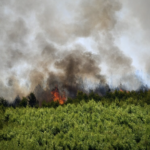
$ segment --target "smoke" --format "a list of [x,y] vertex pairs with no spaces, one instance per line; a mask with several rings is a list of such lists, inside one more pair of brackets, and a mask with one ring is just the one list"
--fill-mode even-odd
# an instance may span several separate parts
[[[120,80],[132,83],[132,85],[139,85],[140,81],[132,75],[135,69],[132,65],[132,59],[123,53],[115,43],[115,37],[119,31],[116,31],[116,27],[119,23],[119,19],[117,13],[122,10],[123,4],[118,0],[90,0],[92,1],[82,0],[72,1],[66,0],[62,1],[44,0],[43,1],[37,0],[36,1],[32,0],[21,1],[17,0],[0,0],[0,33],[1,37],[0,46],[0,89],[0,95],[11,101],[18,95],[23,96],[27,95],[29,92],[34,91],[39,99],[41,98],[49,100],[50,94],[50,90],[56,85],[65,90],[68,96],[74,96],[74,94],[79,89],[85,90],[86,80],[90,84],[107,84],[107,79],[111,74],[119,76],[119,81],[116,80],[116,85],[120,83]],[[77,42],[80,38],[89,39],[95,44],[91,51]],[[87,45],[92,46],[88,42]]]
[[126,11],[124,8],[124,16],[121,22],[121,26],[122,24],[126,24],[127,29],[125,30],[124,28],[124,34],[128,36],[131,43],[134,43],[130,46],[132,46],[131,54],[140,62],[139,65],[140,69],[141,69],[147,74],[149,74],[150,72],[149,58],[150,54],[150,46],[149,42],[150,38],[150,22],[149,15],[148,15],[150,12],[149,8],[150,6],[150,1],[148,0],[143,1],[141,0],[135,0],[129,1],[131,0],[128,0],[124,1],[120,1],[122,4],[126,9]]
[[146,0],[144,2],[140,0],[136,1],[136,6],[132,1],[131,5],[133,6],[134,12],[133,10],[133,15],[136,16],[137,19],[142,29],[143,36],[142,37],[143,40],[142,41],[146,47],[149,47],[145,49],[147,50],[145,51],[146,50],[142,50],[143,52],[142,56],[142,60],[140,61],[144,61],[145,69],[148,74],[150,73],[150,65],[149,60],[150,52],[149,54],[150,48],[149,50],[150,44],[149,45],[150,35],[150,22],[149,15],[148,15],[150,11],[149,9],[150,5],[150,1]]
[[77,21],[77,25],[75,33],[76,33],[80,36],[91,36],[91,35],[104,30],[109,32],[112,28],[113,29],[117,21],[117,19],[115,13],[121,9],[121,4],[119,3],[115,0],[112,1],[108,0],[94,0],[90,1],[82,0],[80,6],[79,10],[77,14],[78,16],[76,17],[78,22]]

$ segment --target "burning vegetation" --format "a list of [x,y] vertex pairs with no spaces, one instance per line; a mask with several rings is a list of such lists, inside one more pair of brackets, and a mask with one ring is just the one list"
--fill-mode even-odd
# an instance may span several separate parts
[[64,93],[60,94],[58,87],[56,87],[51,91],[52,99],[54,102],[58,101],[60,105],[61,104],[64,104],[66,100],[66,95],[64,91],[62,92]]
[[[110,89],[108,85],[102,88],[102,86],[98,87],[94,90],[89,90],[91,91],[87,92],[83,90],[75,89],[78,90],[73,92],[75,96],[68,96],[69,94],[64,90],[66,89],[61,87],[55,86],[55,88],[54,88],[41,91],[40,92],[38,96],[33,92],[31,93],[27,96],[22,98],[22,100],[18,95],[16,98],[13,102],[14,103],[8,103],[8,101],[3,98],[0,98],[0,105],[2,105],[5,107],[9,106],[18,107],[25,107],[28,105],[31,107],[53,107],[55,108],[59,106],[60,105],[65,105],[69,103],[73,104],[77,104],[81,102],[83,100],[86,102],[88,102],[93,99],[94,101],[98,102],[100,101],[105,103],[106,102],[110,104],[110,103],[118,101],[122,105],[124,102],[143,105],[146,103],[146,104],[150,104],[150,90],[147,88],[141,87],[139,90],[135,91],[128,91],[124,89],[119,88],[112,90],[114,89]],[[40,89],[39,87],[38,91]]]

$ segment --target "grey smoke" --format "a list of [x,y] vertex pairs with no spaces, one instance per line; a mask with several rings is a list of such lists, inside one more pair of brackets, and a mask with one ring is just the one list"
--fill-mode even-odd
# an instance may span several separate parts
[[128,29],[125,34],[128,34],[131,38],[132,42],[136,42],[135,43],[139,49],[133,49],[134,55],[136,56],[142,67],[141,69],[147,74],[149,74],[150,72],[149,58],[150,56],[150,46],[149,42],[150,38],[150,21],[149,17],[150,9],[150,1],[148,0],[143,0],[145,1],[139,0],[126,0],[122,1],[120,0],[120,1],[127,9],[126,11],[127,15],[125,19],[123,20],[123,24],[126,24],[128,27]]
[[[76,87],[80,87],[79,79],[87,79],[87,78],[96,83],[107,83],[106,76],[110,75],[111,73],[116,74],[124,78],[127,82],[129,81],[125,78],[126,74],[132,74],[134,70],[131,58],[125,55],[115,44],[114,40],[116,23],[118,23],[118,18],[116,14],[123,8],[122,3],[118,0],[79,0],[70,2],[70,0],[59,1],[47,0],[40,1],[28,0],[24,1],[14,0],[0,0],[0,34],[1,38],[0,45],[0,89],[0,95],[11,101],[18,95],[22,96],[27,95],[30,91],[35,91],[36,95],[40,97],[44,90],[46,95],[50,95],[45,91],[50,91],[50,87],[59,83],[61,87],[67,90],[72,89]],[[84,47],[75,45],[75,41],[80,38],[90,38],[95,42],[95,46],[98,49],[93,49],[93,52],[88,52]],[[106,65],[108,74],[104,75],[102,72],[102,63]],[[138,79],[128,80],[137,85]]]

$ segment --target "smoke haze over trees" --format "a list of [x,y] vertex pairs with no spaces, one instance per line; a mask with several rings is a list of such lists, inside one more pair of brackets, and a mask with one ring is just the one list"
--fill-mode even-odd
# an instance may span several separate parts
[[[16,0],[0,0],[0,34],[1,38],[0,45],[0,96],[4,97],[10,101],[14,100],[17,95],[25,96],[34,91],[37,97],[43,95],[42,97],[49,97],[49,92],[53,87],[57,85],[63,89],[69,96],[69,90],[74,91],[78,88],[84,91],[94,88],[100,83],[104,85],[108,84],[109,80],[113,78],[111,83],[113,86],[117,86],[121,83],[125,84],[127,90],[137,90],[142,84],[138,76],[135,76],[136,67],[134,65],[133,59],[136,49],[128,53],[120,48],[119,44],[116,44],[117,39],[121,39],[123,35],[127,35],[131,32],[132,33],[139,32],[135,30],[140,28],[139,33],[143,39],[142,41],[145,46],[141,51],[137,51],[136,59],[143,65],[143,69],[147,74],[150,73],[149,60],[149,46],[148,39],[150,38],[149,27],[149,19],[147,19],[150,4],[148,0],[143,1],[141,0],[133,0],[132,2],[123,0],[79,0],[75,1],[65,0],[61,1],[43,0],[44,1],[36,0],[37,1],[31,0],[22,1]],[[134,27],[130,24],[137,24]],[[134,34],[130,37],[134,38]]]

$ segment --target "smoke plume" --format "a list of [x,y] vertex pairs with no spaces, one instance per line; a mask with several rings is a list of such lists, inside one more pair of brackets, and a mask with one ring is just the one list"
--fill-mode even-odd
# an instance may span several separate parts
[[[25,96],[33,90],[38,98],[39,99],[43,99],[50,100],[50,91],[57,85],[66,92],[68,96],[73,96],[79,90],[88,91],[87,85],[108,84],[108,79],[112,74],[117,76],[114,80],[115,87],[122,82],[129,83],[136,86],[128,87],[128,89],[134,89],[141,84],[138,78],[134,77],[134,73],[135,69],[132,65],[132,59],[123,52],[115,43],[115,37],[120,31],[116,31],[116,27],[119,23],[119,18],[117,14],[123,9],[123,3],[118,0],[80,0],[74,1],[66,0],[62,1],[44,0],[43,1],[37,0],[36,1],[32,0],[21,1],[17,0],[0,0],[0,33],[1,37],[0,46],[0,95],[11,101],[18,95]],[[86,43],[91,49],[91,51],[78,42],[82,39],[90,39],[90,43]],[[91,43],[92,43],[95,43],[93,47]]]

